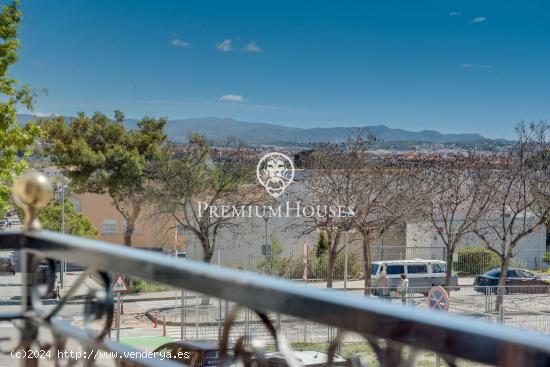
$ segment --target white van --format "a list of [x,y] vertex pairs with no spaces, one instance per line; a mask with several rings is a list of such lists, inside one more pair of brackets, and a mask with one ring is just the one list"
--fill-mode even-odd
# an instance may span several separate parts
[[[383,270],[386,272],[388,280],[388,287],[391,292],[396,290],[401,278],[401,274],[405,274],[409,280],[409,292],[427,294],[428,290],[433,286],[440,285],[445,285],[445,280],[447,265],[445,261],[437,260],[431,260],[416,259],[412,260],[373,261],[372,265],[372,270],[371,274],[373,293],[378,296],[379,289],[377,289],[379,277]],[[452,290],[459,290],[458,283],[458,276],[453,271],[451,279]]]

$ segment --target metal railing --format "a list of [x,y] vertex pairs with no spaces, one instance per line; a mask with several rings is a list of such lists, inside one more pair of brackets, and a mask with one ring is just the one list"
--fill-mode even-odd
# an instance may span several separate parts
[[[150,366],[182,366],[170,360],[157,360],[133,353],[131,348],[114,342],[107,337],[114,316],[112,281],[110,274],[123,274],[184,289],[231,302],[254,312],[273,337],[289,366],[299,366],[285,338],[269,315],[280,314],[326,325],[338,331],[331,342],[329,356],[334,353],[345,332],[361,334],[374,351],[381,366],[403,366],[408,363],[404,350],[427,350],[438,354],[452,367],[459,358],[491,365],[506,366],[550,366],[550,337],[501,326],[366,298],[346,295],[340,292],[307,287],[286,280],[190,261],[183,261],[164,255],[41,230],[37,217],[39,207],[47,203],[48,187],[44,177],[37,174],[30,174],[18,180],[14,190],[15,199],[25,208],[26,216],[23,233],[7,233],[0,235],[0,248],[22,250],[23,280],[22,311],[0,314],[0,320],[12,320],[21,332],[17,350],[48,349],[59,359],[59,352],[69,348],[69,340],[78,341],[86,356],[85,366],[96,362],[91,356],[99,350],[109,351],[135,365]],[[46,308],[42,299],[55,284],[55,260],[63,260],[83,266],[87,269],[53,308]],[[104,286],[89,290],[84,303],[84,326],[80,328],[58,316],[74,294],[74,290],[90,273],[98,273]],[[234,353],[248,365],[264,365],[264,351],[252,340],[238,338]],[[225,350],[237,313],[235,309],[226,316],[220,343],[221,354]],[[43,345],[39,329],[51,330],[53,340]],[[33,366],[38,364],[38,359],[25,358],[22,365]],[[360,359],[350,359],[350,364],[361,364]]]

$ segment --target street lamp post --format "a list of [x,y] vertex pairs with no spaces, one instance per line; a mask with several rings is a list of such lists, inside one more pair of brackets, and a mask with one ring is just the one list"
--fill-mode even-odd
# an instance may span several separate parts
[[268,237],[267,239],[268,231],[268,221],[269,217],[268,216],[264,216],[263,218],[265,222],[265,268],[264,266],[266,274],[270,273],[269,272],[269,265],[268,260],[269,262],[268,247]]
[[[65,189],[68,187],[65,182],[64,178],[62,178],[61,181],[61,233],[65,235]],[[61,260],[60,263],[60,276],[59,280],[61,289],[64,289],[65,282],[66,264],[65,260]]]
[[[351,225],[351,220],[354,216],[353,212],[343,212],[344,218],[345,241],[344,246],[344,292],[347,292],[348,268],[349,258],[349,232]],[[348,220],[345,219],[348,218]]]
[[348,229],[346,226],[345,233],[344,256],[344,292],[347,292],[347,288],[348,270],[348,252],[349,254],[348,248],[349,240]]

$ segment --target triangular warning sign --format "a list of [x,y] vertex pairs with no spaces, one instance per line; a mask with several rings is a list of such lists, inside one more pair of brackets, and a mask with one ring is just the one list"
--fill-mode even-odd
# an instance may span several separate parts
[[128,291],[128,288],[122,276],[123,275],[119,275],[113,285],[113,291],[115,292],[119,292]]

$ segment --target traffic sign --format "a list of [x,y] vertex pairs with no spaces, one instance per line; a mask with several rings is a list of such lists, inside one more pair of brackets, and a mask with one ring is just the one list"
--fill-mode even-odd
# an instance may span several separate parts
[[449,307],[449,298],[448,294],[444,288],[440,286],[434,286],[429,290],[427,300],[427,304],[429,309],[431,309],[443,311],[447,311]]
[[113,285],[113,291],[116,292],[123,292],[128,291],[128,288],[122,276],[123,275],[119,275]]

